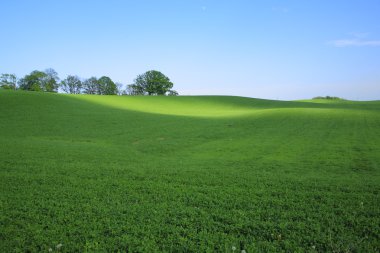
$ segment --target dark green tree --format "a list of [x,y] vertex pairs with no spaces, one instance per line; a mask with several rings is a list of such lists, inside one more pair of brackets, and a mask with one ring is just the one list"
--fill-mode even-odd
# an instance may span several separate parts
[[85,94],[98,94],[99,87],[98,80],[96,77],[92,77],[87,79],[82,83],[83,89]]
[[144,91],[143,87],[133,84],[129,84],[131,85],[127,85],[127,87],[125,93],[127,95],[144,95]]
[[58,80],[59,82],[58,74],[52,69],[48,69],[44,72],[36,70],[31,72],[30,74],[19,80],[19,88],[25,90],[36,91],[57,92],[58,90],[59,85]]
[[36,91],[41,91],[43,90],[42,85],[43,87],[43,80],[46,79],[46,73],[42,72],[43,71],[34,70],[36,71],[32,71],[29,75],[25,75],[24,77],[19,80],[18,85],[19,83],[19,88],[23,90]]
[[136,79],[134,84],[130,86],[134,93],[141,94],[139,93],[143,92],[143,94],[154,95],[166,95],[166,93],[170,91],[170,90],[173,86],[173,84],[170,80],[170,79],[160,72],[155,70],[151,70],[144,73],[145,74],[138,75]]
[[48,92],[57,92],[59,87],[59,78],[57,73],[54,69],[50,68],[48,69],[47,69],[43,72],[47,75],[42,79],[42,90]]
[[118,88],[116,84],[110,78],[106,76],[102,76],[101,78],[97,79],[96,77],[92,77],[88,79],[85,80],[82,85],[83,85],[83,89],[85,94],[89,94],[108,95],[114,95],[118,94]]
[[110,78],[106,76],[102,76],[98,81],[98,90],[97,94],[102,95],[116,95],[117,93],[117,87],[115,83]]
[[80,94],[82,89],[82,83],[79,77],[78,76],[69,75],[66,79],[62,80],[60,85],[63,91],[67,92],[65,93],[76,94]]

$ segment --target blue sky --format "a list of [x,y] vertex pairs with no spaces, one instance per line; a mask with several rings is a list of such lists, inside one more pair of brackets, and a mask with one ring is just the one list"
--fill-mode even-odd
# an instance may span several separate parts
[[123,84],[131,84],[137,75],[152,69],[162,71],[175,83],[174,88],[184,95],[235,95],[286,100],[309,98],[320,95],[338,96],[356,100],[369,100],[380,99],[380,0],[339,0],[281,1],[249,0],[245,1],[179,0],[142,0],[128,1],[102,0],[63,0],[27,1],[9,0],[0,2],[1,15],[0,22],[0,73],[13,73],[22,76],[36,69],[55,68],[62,80],[69,74],[75,74],[83,78],[106,75]]

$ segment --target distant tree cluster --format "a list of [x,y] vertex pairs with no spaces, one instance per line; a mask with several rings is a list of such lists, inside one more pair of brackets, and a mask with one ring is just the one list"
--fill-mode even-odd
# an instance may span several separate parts
[[339,97],[329,96],[318,96],[313,98],[314,99],[320,99],[335,100],[341,100],[343,99]]
[[84,80],[75,75],[69,75],[61,81],[57,73],[54,69],[49,68],[44,71],[40,71],[36,70],[27,75],[22,78],[18,79],[15,74],[2,74],[0,77],[0,87],[4,89],[36,91],[51,92],[57,92],[62,91],[71,94],[85,94],[108,95],[179,95],[176,91],[172,90],[173,84],[170,79],[160,72],[155,70],[148,71],[144,74],[138,75],[133,84],[127,85],[125,89],[123,84],[113,82],[111,78],[106,76],[103,76],[99,78],[93,77]]

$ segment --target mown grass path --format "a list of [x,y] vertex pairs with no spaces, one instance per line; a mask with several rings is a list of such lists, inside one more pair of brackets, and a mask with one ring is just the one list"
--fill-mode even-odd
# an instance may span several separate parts
[[234,97],[131,97],[70,95],[0,91],[0,252],[48,252],[50,247],[53,251],[70,252],[80,251],[97,252],[124,251],[135,252],[232,252],[232,247],[249,252],[379,252],[380,246],[380,102],[322,101],[300,101],[286,102]]

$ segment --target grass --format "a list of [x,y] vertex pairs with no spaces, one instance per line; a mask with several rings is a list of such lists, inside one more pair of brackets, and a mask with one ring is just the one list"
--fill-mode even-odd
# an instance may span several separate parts
[[236,97],[199,96],[195,97],[148,97],[69,95],[0,90],[0,252],[7,252],[92,252],[234,252],[244,251],[254,252],[380,252],[380,102],[328,101],[275,101]]

